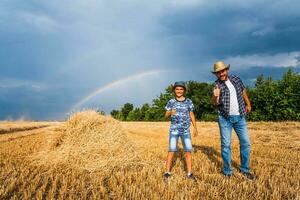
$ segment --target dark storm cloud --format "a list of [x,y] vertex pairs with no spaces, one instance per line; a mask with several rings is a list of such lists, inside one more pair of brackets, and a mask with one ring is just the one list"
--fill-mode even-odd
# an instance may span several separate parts
[[251,54],[274,54],[284,52],[299,51],[300,47],[300,3],[297,1],[233,1],[207,1],[207,3],[200,4],[199,6],[188,7],[184,9],[172,8],[161,18],[161,23],[166,29],[166,33],[165,37],[170,39],[177,54],[183,57],[188,57],[193,63],[198,58],[212,57],[215,58],[225,58],[229,56],[233,56]]
[[287,69],[291,69],[295,72],[300,73],[300,67],[286,68],[288,67],[275,67],[277,68],[271,67],[250,67],[246,69],[236,70],[232,70],[232,72],[230,72],[239,76],[243,79],[245,85],[252,86],[253,86],[258,76],[262,75],[266,78],[271,77],[275,80],[277,80],[282,79],[283,75],[284,74],[289,70]]

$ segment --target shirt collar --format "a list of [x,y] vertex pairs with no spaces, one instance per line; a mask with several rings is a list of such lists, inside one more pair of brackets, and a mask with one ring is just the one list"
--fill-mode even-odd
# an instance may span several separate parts
[[185,102],[187,98],[185,97],[186,98],[182,101],[178,100],[175,96],[175,100],[178,102]]
[[[222,83],[226,84],[224,83],[226,82],[219,79],[217,79],[217,82]],[[228,81],[229,79],[232,83],[232,75],[229,75],[228,77]]]

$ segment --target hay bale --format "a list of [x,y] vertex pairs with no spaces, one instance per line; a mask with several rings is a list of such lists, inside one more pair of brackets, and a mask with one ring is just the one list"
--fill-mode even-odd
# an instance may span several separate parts
[[61,133],[51,147],[48,152],[44,152],[39,157],[44,163],[53,164],[67,164],[82,169],[90,171],[103,171],[136,165],[138,161],[137,153],[135,152],[133,143],[128,139],[125,132],[122,128],[120,122],[110,117],[101,115],[94,111],[89,110],[74,114],[66,123],[64,127],[61,129]]

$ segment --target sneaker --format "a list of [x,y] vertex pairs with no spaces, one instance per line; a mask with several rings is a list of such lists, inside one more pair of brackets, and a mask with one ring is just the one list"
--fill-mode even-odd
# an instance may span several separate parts
[[197,181],[196,177],[192,174],[188,174],[187,177],[187,179],[191,180],[195,182]]
[[165,181],[169,180],[169,179],[171,176],[171,174],[167,172],[163,175],[163,177]]
[[256,179],[255,175],[250,173],[251,172],[240,172],[244,177],[251,181],[254,181]]

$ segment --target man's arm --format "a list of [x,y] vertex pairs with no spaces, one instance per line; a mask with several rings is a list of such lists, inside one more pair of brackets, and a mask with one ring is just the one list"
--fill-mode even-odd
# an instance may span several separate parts
[[251,104],[249,98],[247,94],[246,89],[244,89],[242,94],[245,101],[246,107],[246,111],[247,113],[251,112]]
[[190,114],[191,121],[194,128],[193,134],[195,138],[198,134],[197,125],[196,124],[196,120],[194,112],[190,112],[189,114]]
[[211,99],[214,106],[217,106],[219,103],[219,97],[213,96],[212,95],[212,99]]
[[218,86],[219,85],[215,85],[213,92],[212,101],[213,105],[217,106],[219,103],[220,90]]

